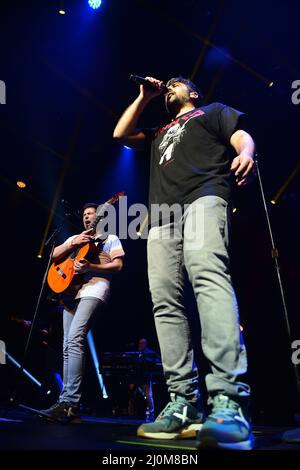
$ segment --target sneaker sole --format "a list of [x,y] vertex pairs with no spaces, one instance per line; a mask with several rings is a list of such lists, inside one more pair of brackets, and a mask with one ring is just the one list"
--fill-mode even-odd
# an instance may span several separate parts
[[182,429],[178,432],[174,433],[166,432],[149,432],[145,431],[141,428],[140,427],[137,431],[137,435],[138,437],[154,439],[160,439],[164,440],[171,439],[184,439],[195,438],[197,435],[198,431],[200,431],[202,427],[201,423],[198,424],[192,424]]
[[218,442],[214,437],[210,436],[206,436],[202,438],[197,447],[198,450],[214,450],[218,449],[231,450],[249,450],[247,451],[253,450],[254,446],[254,438],[250,439],[246,441],[227,443]]

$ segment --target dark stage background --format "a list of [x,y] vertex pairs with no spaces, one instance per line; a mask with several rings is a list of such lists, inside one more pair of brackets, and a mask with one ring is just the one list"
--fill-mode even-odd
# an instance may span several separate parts
[[[0,79],[6,83],[6,104],[0,107],[0,136],[2,225],[0,338],[7,340],[7,350],[19,360],[28,330],[11,318],[31,319],[47,262],[48,248],[44,249],[42,258],[37,258],[50,214],[54,211],[50,231],[65,219],[60,199],[65,198],[77,211],[85,201],[103,202],[118,191],[125,191],[128,197],[128,205],[139,202],[147,204],[149,155],[124,149],[111,138],[119,115],[136,95],[138,87],[127,79],[131,73],[155,76],[165,81],[179,74],[192,78],[204,92],[206,102],[219,101],[244,111],[249,115],[251,132],[256,140],[264,186],[279,255],[293,339],[300,339],[299,304],[300,275],[299,238],[299,172],[294,176],[274,206],[269,203],[299,164],[299,126],[300,106],[292,103],[292,82],[300,78],[299,49],[299,2],[211,1],[105,0],[99,11],[93,12],[84,0],[65,1],[66,15],[58,15],[59,0],[8,2],[0,6]],[[256,422],[284,422],[289,420],[296,409],[291,358],[292,350],[287,337],[268,233],[258,186],[255,182],[251,187],[235,191],[232,231],[232,269],[249,356],[249,379],[253,389],[253,415]],[[123,240],[126,256],[124,271],[114,278],[111,302],[95,329],[97,352],[127,350],[140,337],[147,337],[152,348],[158,350],[146,274],[146,240]],[[26,366],[42,380],[47,368],[43,338],[37,331]],[[166,119],[161,97],[149,106],[142,118],[142,125],[152,126]],[[57,306],[46,290],[40,311],[39,328],[47,327],[49,313],[59,324],[60,312],[53,312]],[[15,380],[15,367],[1,366],[1,398],[8,399]],[[187,300],[196,343],[199,348],[199,334],[192,293],[188,290]],[[23,393],[28,401],[36,402],[41,391],[24,379]],[[73,216],[65,222],[61,237],[80,231],[80,221]],[[91,366],[85,401],[95,403],[96,384]],[[16,186],[17,179],[28,184],[23,190]]]

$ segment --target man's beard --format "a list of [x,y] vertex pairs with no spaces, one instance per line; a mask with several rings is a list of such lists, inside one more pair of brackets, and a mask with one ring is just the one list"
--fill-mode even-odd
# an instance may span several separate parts
[[180,97],[176,96],[176,98],[171,100],[172,101],[167,101],[165,102],[165,106],[167,111],[171,116],[175,116],[186,103],[189,102],[189,99],[185,99],[185,97]]
[[174,99],[170,101],[167,100],[165,104],[166,109],[169,115],[170,114],[172,116],[176,115],[182,104],[180,99],[177,96],[176,99]]

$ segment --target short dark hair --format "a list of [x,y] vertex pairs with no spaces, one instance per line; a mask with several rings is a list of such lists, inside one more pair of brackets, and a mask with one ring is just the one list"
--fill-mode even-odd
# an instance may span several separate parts
[[198,94],[198,98],[192,98],[190,99],[199,105],[202,103],[203,99],[203,95],[199,89],[194,83],[187,79],[181,76],[179,76],[177,77],[171,78],[167,83],[166,85],[167,87],[171,85],[176,82],[184,83],[187,87],[190,92],[195,92]]
[[86,211],[85,210],[85,209],[90,208],[91,208],[91,207],[96,209],[97,211],[97,209],[99,205],[100,204],[92,203],[86,203],[83,205],[82,212]]

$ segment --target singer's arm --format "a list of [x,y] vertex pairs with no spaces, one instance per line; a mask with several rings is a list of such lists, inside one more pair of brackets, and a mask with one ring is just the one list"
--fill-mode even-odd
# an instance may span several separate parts
[[125,111],[122,115],[118,122],[113,134],[114,139],[120,140],[123,143],[131,147],[138,148],[142,148],[146,137],[143,131],[136,129],[138,120],[145,107],[149,101],[139,95],[136,99]]
[[163,82],[160,81],[151,77],[147,77],[153,84],[155,88],[151,89],[147,88],[142,85],[140,87],[140,94],[128,108],[124,112],[118,122],[113,134],[114,138],[131,147],[143,149],[146,138],[145,133],[137,128],[137,123],[140,116],[144,109],[151,100],[153,98],[161,94],[163,90]]

